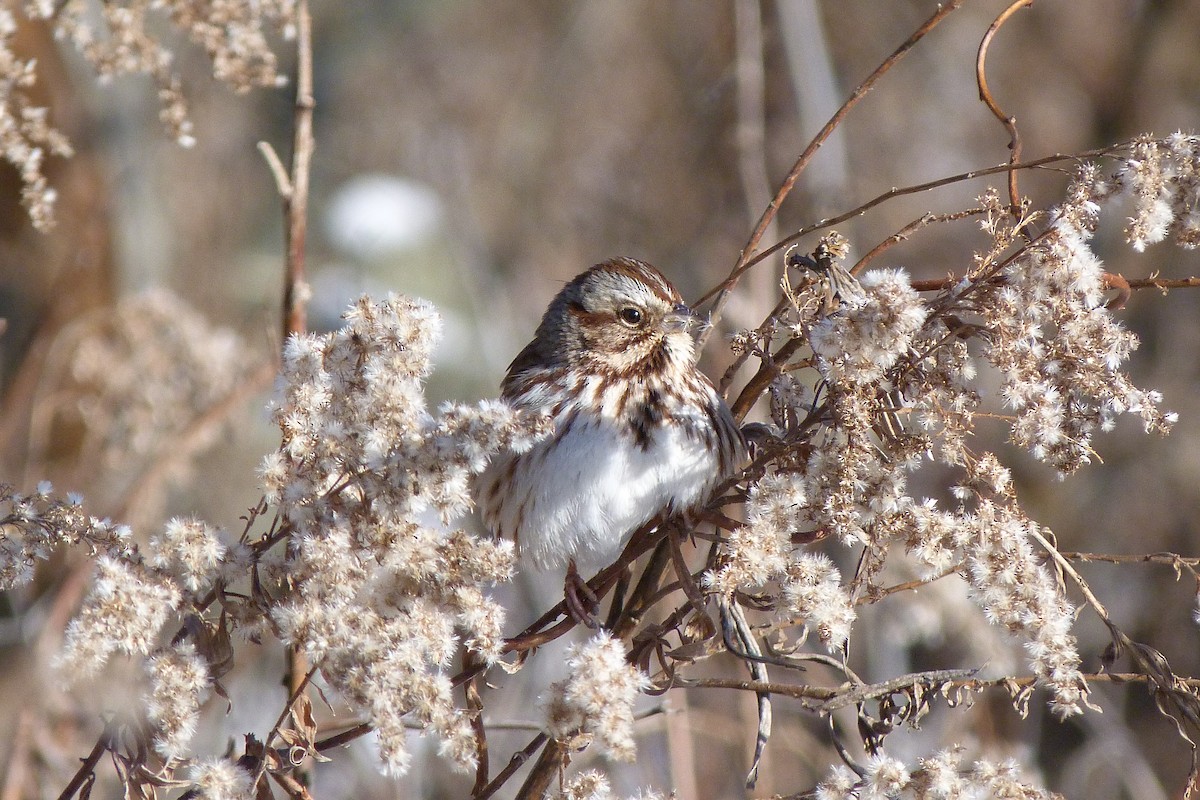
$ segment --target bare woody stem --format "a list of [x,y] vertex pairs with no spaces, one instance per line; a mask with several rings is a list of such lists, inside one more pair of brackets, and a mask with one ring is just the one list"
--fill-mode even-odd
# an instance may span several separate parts
[[542,745],[547,742],[548,736],[544,733],[538,733],[527,746],[513,755],[504,769],[489,783],[478,791],[472,794],[472,800],[485,800],[490,797],[513,776],[518,769],[525,764]]
[[910,186],[893,188],[843,213],[817,221],[800,229],[747,259],[744,265],[723,282],[707,292],[693,303],[695,307],[723,292],[725,286],[749,269],[795,242],[816,231],[825,229],[862,215],[877,206],[899,197],[915,194],[974,179],[1016,170],[1040,168],[1063,162],[1080,162],[1091,158],[1113,156],[1130,146],[1130,140],[1109,146],[1076,153],[1057,153],[1026,162],[1004,164],[970,171]]
[[1096,596],[1072,563],[1058,549],[1056,545],[1040,533],[1035,526],[1028,533],[1047,553],[1061,572],[1073,581],[1087,603],[1108,629],[1117,653],[1124,651],[1146,680],[1159,712],[1174,722],[1180,735],[1192,745],[1192,769],[1189,775],[1190,788],[1185,797],[1200,783],[1200,764],[1197,760],[1197,749],[1195,743],[1195,732],[1198,727],[1196,709],[1195,684],[1180,679],[1173,674],[1165,658],[1155,650],[1141,645],[1133,640],[1113,622],[1107,609]]
[[719,316],[728,296],[740,277],[750,266],[763,236],[776,217],[782,204],[792,190],[801,173],[805,170],[819,149],[855,106],[895,64],[927,34],[935,28],[951,13],[962,5],[963,0],[952,0],[943,5],[865,79],[856,87],[848,98],[816,135],[798,158],[760,218],[730,274],[715,292],[709,292],[699,302],[717,294],[710,314],[714,322]]
[[[290,689],[290,694],[283,710],[281,711],[264,742],[265,747],[269,748],[275,738],[283,727],[288,716],[315,674],[317,666],[302,673],[297,686]],[[289,656],[293,657],[293,662],[289,665],[289,669],[294,670],[297,664],[295,659],[298,655],[299,665],[303,665],[305,661],[304,656],[298,653],[297,647],[289,648]],[[268,761],[264,758],[259,764],[253,780],[256,785],[265,773]],[[289,672],[289,682],[295,672]]]
[[[286,230],[286,270],[283,299],[283,341],[306,331],[307,288],[305,262],[310,165],[315,146],[313,135],[313,113],[315,106],[313,89],[312,23],[308,0],[300,0],[297,4],[297,69],[292,162],[289,190],[282,196]],[[311,673],[302,649],[295,644],[288,647],[288,664],[285,679],[289,694],[288,709],[306,687]],[[300,772],[298,777],[305,783],[306,772]]]
[[550,738],[544,745],[542,752],[516,795],[519,800],[539,800],[546,795],[552,781],[563,770],[570,760],[570,754],[566,746]]
[[[1163,293],[1172,289],[1191,288],[1200,288],[1200,277],[1196,276],[1176,279],[1164,279],[1153,277],[1138,279],[1130,279],[1118,274],[1103,273],[1101,279],[1106,288],[1113,289],[1124,292],[1139,289],[1157,289]],[[920,292],[943,291],[956,285],[961,279],[952,276],[946,278],[912,281],[913,290]]]
[[305,256],[310,165],[315,145],[313,135],[313,112],[316,104],[313,94],[311,17],[307,0],[299,0],[297,7],[297,85],[294,112],[294,131],[291,175],[287,190],[283,195],[286,237],[286,271],[283,301],[283,338],[306,331],[306,283]]
[[83,761],[81,765],[68,784],[59,795],[58,800],[70,800],[84,785],[106,751],[111,747],[115,731],[112,722],[106,726],[89,755]]
[[[1022,146],[1015,116],[1007,115],[1001,108],[994,98],[987,83],[985,63],[988,50],[995,35],[1014,13],[1022,8],[1031,6],[1034,0],[1015,0],[991,24],[981,40],[977,55],[976,68],[976,77],[980,98],[987,106],[993,115],[1002,123],[1009,134],[1010,165],[1018,163],[1020,159]],[[1021,204],[1016,170],[1008,172],[1008,188],[1011,214],[1019,217]]]
[[[804,707],[814,711],[830,711],[869,699],[874,699],[919,684],[935,684],[943,690],[951,692],[958,690],[979,691],[992,688],[1028,687],[1036,685],[1038,679],[1033,676],[989,678],[959,677],[960,671],[948,670],[941,673],[916,673],[879,684],[861,686],[845,683],[838,687],[827,687],[779,682],[764,682],[744,679],[712,677],[678,680],[677,685],[686,688],[730,689],[749,692],[768,692],[800,701]],[[1148,684],[1154,682],[1154,677],[1141,673],[1120,673],[1102,672],[1083,675],[1089,682],[1126,684],[1135,683]],[[1200,688],[1200,679],[1179,679],[1182,685],[1193,688]]]

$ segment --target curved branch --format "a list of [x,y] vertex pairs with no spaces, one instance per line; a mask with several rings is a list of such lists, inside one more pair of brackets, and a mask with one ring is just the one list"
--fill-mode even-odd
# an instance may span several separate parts
[[[976,77],[980,98],[987,106],[993,115],[1004,125],[1010,136],[1009,148],[1010,152],[1009,164],[1015,164],[1020,160],[1021,142],[1015,116],[1005,114],[994,98],[987,83],[985,63],[987,52],[995,35],[1011,16],[1021,9],[1032,5],[1033,0],[1016,0],[994,20],[985,33],[979,45],[976,64]],[[1016,172],[1011,170],[1008,175],[1008,184],[1010,209],[1014,217],[1019,217],[1021,205]]]
[[84,785],[92,774],[103,754],[112,746],[115,734],[113,723],[109,722],[106,726],[90,753],[83,761],[80,767],[67,785],[59,795],[57,800],[70,800]]
[[[865,79],[853,91],[843,104],[826,123],[800,155],[762,215],[729,275],[721,285],[701,298],[699,303],[716,294],[711,314],[712,322],[717,320],[728,296],[742,274],[751,266],[759,243],[776,216],[783,202],[790,193],[795,183],[822,145],[856,105],[892,67],[927,34],[935,28],[951,13],[962,5],[963,0],[952,0],[943,5]],[[699,339],[701,347],[712,327]]]
[[711,289],[691,304],[697,307],[717,295],[723,295],[745,271],[810,234],[862,215],[873,208],[895,198],[915,194],[974,179],[1016,170],[1040,168],[1052,164],[1068,161],[1078,162],[1090,158],[1113,156],[1130,146],[1131,141],[1127,140],[1117,144],[1076,153],[1057,153],[1027,162],[1007,163],[957,174],[910,186],[890,189],[852,209],[804,227],[751,257],[744,258],[726,280]]

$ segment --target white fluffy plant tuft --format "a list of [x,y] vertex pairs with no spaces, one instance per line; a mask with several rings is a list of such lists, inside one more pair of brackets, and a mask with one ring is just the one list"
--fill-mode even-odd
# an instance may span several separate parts
[[[426,407],[423,383],[441,322],[429,303],[393,295],[380,303],[363,298],[348,311],[344,328],[328,334],[295,337],[288,343],[273,414],[283,433],[282,446],[264,460],[261,472],[266,498],[279,509],[277,524],[259,539],[235,538],[197,518],[174,518],[141,549],[131,542],[127,529],[85,515],[77,499],[56,500],[48,483],[31,496],[4,489],[11,531],[0,545],[0,577],[10,586],[27,579],[34,563],[58,543],[85,543],[99,551],[97,576],[78,616],[70,623],[58,666],[72,681],[95,675],[117,654],[143,660],[147,682],[142,711],[155,751],[169,762],[185,763],[201,711],[229,657],[233,632],[257,639],[271,631],[305,653],[329,687],[372,723],[386,772],[402,775],[410,764],[407,741],[414,726],[440,738],[439,752],[462,770],[475,766],[477,756],[469,716],[453,699],[449,672],[463,648],[487,665],[502,655],[504,610],[487,592],[489,586],[510,579],[514,568],[513,544],[478,537],[458,527],[471,507],[470,480],[500,448],[524,449],[547,432],[543,420],[526,419],[497,401],[448,405],[435,414]],[[237,768],[216,760],[193,765],[196,787],[207,798],[240,795],[246,778]]]
[[345,327],[327,335],[295,337],[286,348],[281,390],[273,415],[284,433],[281,451],[266,460],[262,472],[267,496],[277,499],[293,543],[284,569],[290,587],[272,613],[285,640],[303,649],[331,686],[369,714],[388,771],[399,775],[408,769],[408,720],[438,735],[444,743],[441,751],[464,770],[474,767],[476,756],[468,715],[454,704],[446,671],[461,645],[489,664],[501,655],[504,609],[482,589],[510,578],[515,564],[512,543],[481,539],[454,526],[471,507],[469,481],[501,447],[524,447],[544,433],[542,422],[521,418],[509,407],[493,402],[448,406],[437,416],[426,408],[422,384],[441,321],[429,303],[393,295],[378,304],[364,297],[347,312]]

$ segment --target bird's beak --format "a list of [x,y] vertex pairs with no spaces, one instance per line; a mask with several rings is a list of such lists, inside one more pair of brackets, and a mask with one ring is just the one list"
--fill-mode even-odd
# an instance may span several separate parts
[[667,314],[664,321],[667,328],[671,330],[688,332],[695,328],[702,327],[707,323],[685,304],[679,303],[674,306],[671,312]]

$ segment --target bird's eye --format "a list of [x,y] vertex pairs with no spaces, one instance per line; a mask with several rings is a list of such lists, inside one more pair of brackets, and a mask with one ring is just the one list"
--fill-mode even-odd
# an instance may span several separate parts
[[635,307],[626,307],[619,310],[618,315],[622,322],[630,326],[636,326],[642,323],[643,317],[642,311]]

